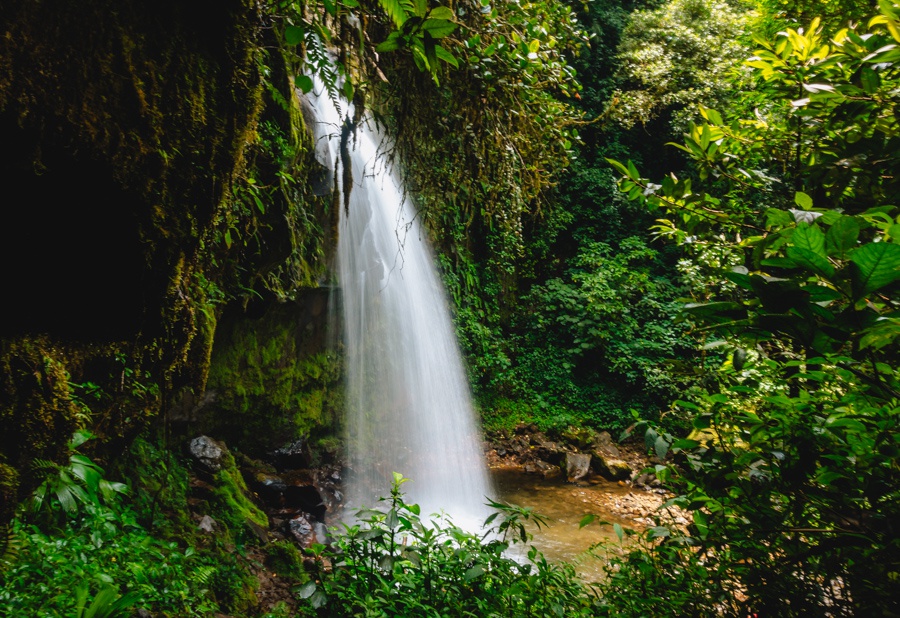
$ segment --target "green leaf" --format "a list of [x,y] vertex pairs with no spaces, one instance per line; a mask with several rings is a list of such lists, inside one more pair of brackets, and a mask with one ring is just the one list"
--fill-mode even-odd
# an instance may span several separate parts
[[342,84],[342,91],[347,100],[352,100],[354,93],[354,87],[351,81],[348,79]]
[[438,44],[435,48],[435,53],[437,58],[444,61],[451,65],[455,68],[459,68],[459,63],[456,57],[449,51],[443,47]]
[[451,20],[455,17],[452,10],[447,7],[440,6],[434,8],[429,12],[427,17],[430,19]]
[[423,23],[421,27],[431,35],[434,39],[442,38],[452,33],[457,27],[456,23],[441,19],[426,19]]
[[337,14],[337,8],[334,0],[321,0],[327,12],[334,18]]
[[485,571],[483,565],[477,564],[465,571],[464,577],[465,581],[469,582],[483,575]]
[[303,28],[296,26],[290,25],[285,28],[284,36],[285,42],[289,45],[297,45],[303,40],[304,32]]
[[828,254],[842,258],[852,249],[855,247],[860,231],[860,225],[854,217],[843,215],[829,228],[826,234],[826,250]]
[[803,192],[795,192],[794,202],[804,210],[808,210],[812,208],[813,204],[812,198],[807,194]]
[[592,514],[586,514],[580,521],[579,528],[583,528],[591,523],[596,520],[596,516]]
[[900,245],[889,243],[881,242],[866,244],[853,251],[850,257],[852,264],[851,273],[854,290],[858,298],[875,291],[900,279]]
[[892,318],[880,318],[873,326],[865,330],[863,335],[860,340],[859,346],[861,350],[870,347],[877,350],[891,344],[900,337],[900,319]]
[[659,459],[665,459],[668,453],[669,447],[669,442],[665,440],[662,436],[658,436],[654,443],[654,449],[656,454]]
[[315,581],[308,581],[308,582],[296,589],[295,592],[301,599],[306,599],[312,596],[317,588]]
[[400,48],[404,41],[400,32],[399,31],[395,31],[388,35],[387,39],[378,45],[376,47],[376,51],[380,53],[394,51]]
[[304,93],[309,93],[313,88],[313,80],[309,76],[305,75],[299,75],[295,77],[294,83],[296,87],[300,89]]
[[819,255],[826,258],[825,249],[825,236],[816,224],[798,224],[790,240],[791,244],[797,247]]
[[379,3],[384,11],[392,20],[397,28],[401,28],[408,18],[408,14],[401,1],[402,0],[379,0]]
[[619,524],[614,522],[613,526],[614,532],[618,538],[620,542],[623,541],[624,536],[624,532],[623,527]]
[[792,218],[789,212],[775,208],[770,208],[766,210],[766,225],[771,228],[784,227],[789,226],[792,222]]
[[613,167],[619,172],[625,176],[629,176],[630,174],[628,168],[623,164],[615,160],[610,158],[604,159]]
[[833,278],[835,272],[834,268],[827,258],[819,254],[800,247],[791,246],[787,248],[786,253],[788,258],[798,265],[806,269],[827,279]]

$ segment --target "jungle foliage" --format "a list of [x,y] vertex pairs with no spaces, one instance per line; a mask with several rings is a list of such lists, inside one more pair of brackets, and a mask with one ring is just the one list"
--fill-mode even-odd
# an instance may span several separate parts
[[[680,147],[691,163],[687,174],[670,174],[656,184],[641,177],[634,165],[610,161],[623,176],[620,186],[632,199],[644,202],[660,216],[655,232],[680,243],[715,285],[696,287],[684,314],[710,349],[726,349],[729,355],[702,397],[674,403],[691,421],[695,431],[685,438],[648,429],[646,442],[662,456],[672,452],[672,464],[656,471],[681,494],[671,502],[691,511],[694,523],[686,530],[669,530],[653,539],[649,550],[635,551],[615,563],[616,575],[607,586],[608,599],[631,597],[636,586],[647,590],[651,599],[667,598],[678,615],[706,615],[713,606],[724,615],[899,615],[894,589],[900,568],[897,552],[900,386],[897,351],[900,266],[900,218],[896,204],[900,46],[900,8],[882,1],[879,14],[864,24],[827,32],[816,18],[804,28],[789,28],[773,37],[755,36],[756,52],[746,63],[752,71],[754,113],[751,117],[702,109],[705,120],[691,128]],[[660,578],[647,567],[655,563],[668,570],[692,573],[693,592],[686,596],[679,578]],[[716,265],[703,258],[709,251],[727,258]],[[630,600],[631,616],[646,611]]]
[[311,549],[322,565],[325,558],[333,566],[321,570],[298,593],[306,602],[302,615],[329,617],[370,616],[429,616],[440,617],[488,616],[527,617],[592,616],[598,600],[590,587],[579,581],[571,565],[550,563],[533,547],[527,549],[527,560],[517,561],[509,557],[509,547],[522,547],[531,540],[525,524],[545,525],[546,521],[529,510],[493,502],[496,512],[487,518],[484,533],[477,534],[461,529],[445,516],[422,514],[418,505],[405,503],[400,487],[407,480],[395,472],[391,493],[371,509],[361,511],[355,524],[345,526],[333,547],[315,546]]
[[[234,535],[202,539],[187,514],[188,473],[165,450],[139,439],[119,467],[128,465],[137,478],[127,484],[109,481],[103,468],[78,450],[91,436],[79,431],[69,445],[72,452],[69,465],[56,467],[30,500],[21,505],[14,520],[4,528],[0,550],[0,614],[12,616],[74,616],[78,618],[131,617],[140,608],[164,615],[205,617],[221,611],[243,612],[255,605],[254,590],[258,583],[249,574],[245,549],[252,538],[234,527]],[[146,495],[152,476],[164,473],[166,486]],[[213,513],[224,522],[228,517],[230,507],[226,506]],[[138,463],[146,465],[147,478],[136,472]]]

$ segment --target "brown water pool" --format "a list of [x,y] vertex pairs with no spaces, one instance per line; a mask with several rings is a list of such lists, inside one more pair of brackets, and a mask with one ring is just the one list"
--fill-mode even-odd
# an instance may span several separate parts
[[[588,552],[591,547],[603,542],[620,544],[611,524],[617,523],[626,528],[637,529],[641,527],[634,519],[613,510],[610,506],[626,501],[632,492],[630,487],[604,481],[584,486],[568,483],[564,478],[546,479],[538,475],[527,474],[517,469],[492,469],[491,474],[500,501],[531,508],[546,518],[548,525],[540,530],[533,526],[527,527],[534,536],[529,545],[535,546],[549,561],[566,561],[573,564],[581,577],[588,581],[599,579],[602,574],[603,557],[607,553],[602,549],[596,551],[596,557]],[[580,529],[579,524],[587,513],[596,516],[596,521]],[[528,550],[527,546],[516,551],[516,559],[523,559]],[[597,521],[606,521],[611,525],[599,525]]]

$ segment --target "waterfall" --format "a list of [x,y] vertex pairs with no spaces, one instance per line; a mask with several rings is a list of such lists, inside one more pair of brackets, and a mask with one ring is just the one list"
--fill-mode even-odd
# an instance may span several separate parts
[[311,99],[316,115],[317,154],[334,170],[337,184],[342,185],[342,136],[352,169],[352,186],[346,209],[342,186],[336,275],[341,294],[343,340],[346,364],[346,439],[345,510],[351,515],[360,506],[376,506],[377,497],[389,495],[393,471],[412,479],[401,487],[408,503],[420,504],[423,516],[444,512],[459,526],[480,526],[488,512],[485,498],[493,494],[481,446],[481,436],[445,295],[425,233],[395,171],[382,156],[388,141],[371,120],[364,121],[351,133],[344,123],[354,115],[348,103],[342,115],[319,84]]

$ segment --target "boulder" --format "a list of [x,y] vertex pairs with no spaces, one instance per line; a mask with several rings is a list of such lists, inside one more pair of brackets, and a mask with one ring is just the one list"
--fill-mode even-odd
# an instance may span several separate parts
[[281,477],[263,472],[255,472],[249,480],[248,484],[251,490],[256,493],[266,506],[273,508],[279,508],[285,504],[285,493],[287,486],[285,482]]
[[193,439],[189,442],[188,449],[189,454],[201,470],[214,474],[220,471],[225,465],[225,459],[228,453],[227,447],[221,442],[207,436],[202,435]]
[[288,523],[288,531],[293,539],[303,548],[307,548],[317,542],[317,538],[313,522],[310,521],[310,517],[305,514],[299,514],[291,519]]
[[323,520],[327,509],[321,495],[316,487],[312,484],[288,484],[284,491],[284,503],[285,507],[294,508],[309,513],[316,519]]
[[630,479],[632,472],[630,465],[622,459],[612,456],[601,450],[594,450],[591,468],[598,474],[609,480],[618,481],[624,481]]
[[623,458],[621,453],[608,432],[600,432],[594,434],[591,453],[593,455],[592,468],[596,473],[609,480],[618,481],[624,481],[630,479],[632,475],[632,470],[630,466]]
[[300,438],[274,451],[271,455],[275,467],[280,471],[302,469],[307,468],[311,465],[312,455],[309,446],[308,440],[304,438]]
[[566,459],[567,481],[572,482],[584,479],[589,473],[591,469],[591,460],[592,458],[590,454],[567,452]]
[[208,515],[204,515],[200,520],[198,524],[198,529],[203,532],[209,534],[214,533],[218,525],[214,519]]

